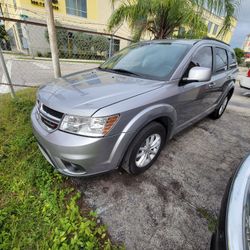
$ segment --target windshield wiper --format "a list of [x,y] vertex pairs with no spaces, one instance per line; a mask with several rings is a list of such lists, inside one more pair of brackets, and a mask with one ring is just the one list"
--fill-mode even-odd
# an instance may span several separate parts
[[121,69],[119,68],[117,69],[112,69],[112,71],[123,73],[137,76],[142,76],[139,74],[125,69]]
[[100,70],[105,70],[110,72],[114,72],[123,73],[131,75],[138,76],[142,77],[143,76],[139,74],[125,69],[119,69],[121,68],[116,69],[112,68],[114,69],[106,68],[99,67]]

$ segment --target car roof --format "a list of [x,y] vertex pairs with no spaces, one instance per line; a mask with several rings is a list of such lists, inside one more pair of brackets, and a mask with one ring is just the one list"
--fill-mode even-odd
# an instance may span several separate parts
[[232,50],[232,49],[229,44],[226,43],[222,41],[212,38],[206,38],[202,39],[170,39],[154,40],[144,41],[140,43],[156,43],[154,44],[161,43],[172,43],[185,44],[190,45],[192,46],[196,44],[209,43],[213,45],[221,46],[222,47],[226,47],[230,50]]
[[165,43],[173,43],[188,44],[193,45],[200,40],[196,39],[162,39],[160,40],[150,40],[139,42],[142,43],[153,43],[157,44],[162,43],[160,44]]

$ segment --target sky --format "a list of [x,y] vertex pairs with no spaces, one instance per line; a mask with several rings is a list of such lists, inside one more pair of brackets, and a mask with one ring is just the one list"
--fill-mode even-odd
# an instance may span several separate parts
[[250,0],[241,0],[241,4],[239,10],[237,14],[238,23],[235,30],[230,44],[233,48],[237,47],[242,48],[244,41],[245,41],[246,35],[250,34]]

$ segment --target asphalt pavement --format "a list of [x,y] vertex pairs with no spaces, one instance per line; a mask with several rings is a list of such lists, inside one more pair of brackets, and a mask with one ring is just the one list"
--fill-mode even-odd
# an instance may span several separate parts
[[[53,70],[51,61],[40,60],[24,59],[18,59],[14,56],[9,55],[5,55],[5,59],[7,68],[11,78],[13,84],[17,84],[21,85],[32,86],[40,85],[51,81],[54,79]],[[64,61],[60,63],[61,67],[61,71],[63,76],[71,73],[79,71],[96,67],[98,64],[89,63],[69,62],[64,62]],[[0,93],[9,93],[9,86],[0,85]],[[0,65],[0,83],[6,83],[6,80],[3,74],[2,68]]]

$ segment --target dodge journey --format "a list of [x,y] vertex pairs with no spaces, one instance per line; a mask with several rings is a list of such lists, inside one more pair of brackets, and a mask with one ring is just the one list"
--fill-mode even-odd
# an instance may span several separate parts
[[234,91],[234,86],[238,69],[234,52],[231,47],[224,43],[211,39],[202,39],[200,40],[158,40],[142,42],[128,46],[117,53],[97,68],[71,74],[40,87],[37,96],[36,104],[31,115],[34,134],[37,139],[40,150],[49,162],[61,173],[71,176],[87,176],[106,172],[121,167],[132,174],[139,174],[151,167],[158,157],[166,142],[172,138],[177,133],[207,116],[216,119],[221,117]]

